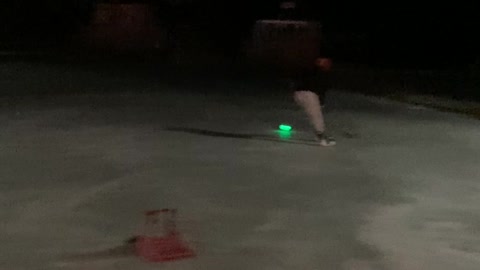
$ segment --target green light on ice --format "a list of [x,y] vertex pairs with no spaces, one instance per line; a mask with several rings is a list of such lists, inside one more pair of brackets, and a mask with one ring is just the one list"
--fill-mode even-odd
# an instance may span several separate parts
[[279,125],[279,130],[282,131],[292,131],[293,128],[291,126],[283,124]]

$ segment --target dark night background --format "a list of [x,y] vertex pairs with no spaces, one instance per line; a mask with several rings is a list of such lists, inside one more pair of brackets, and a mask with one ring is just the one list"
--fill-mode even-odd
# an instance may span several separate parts
[[[337,63],[357,64],[375,68],[421,70],[447,70],[453,72],[455,88],[464,87],[463,78],[471,75],[471,69],[478,69],[479,57],[477,36],[479,25],[473,4],[460,4],[452,1],[446,2],[391,1],[379,3],[360,1],[306,1],[302,1],[304,17],[321,21],[329,43],[333,49],[332,53]],[[7,0],[3,2],[0,10],[1,30],[0,49],[5,50],[22,50],[62,48],[71,43],[71,37],[89,24],[96,2],[125,3],[134,2],[151,3],[155,9],[157,22],[173,30],[178,24],[187,24],[194,30],[215,43],[215,50],[223,51],[227,55],[236,55],[242,41],[249,36],[253,23],[256,19],[276,17],[278,1],[269,0],[261,1],[250,0],[238,1],[205,0],[125,1],[76,0]]]

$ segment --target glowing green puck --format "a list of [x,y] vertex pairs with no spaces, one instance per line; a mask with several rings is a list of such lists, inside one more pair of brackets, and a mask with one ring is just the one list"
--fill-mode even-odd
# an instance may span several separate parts
[[284,131],[291,131],[292,129],[292,127],[288,125],[282,124],[280,125],[279,126],[279,130]]

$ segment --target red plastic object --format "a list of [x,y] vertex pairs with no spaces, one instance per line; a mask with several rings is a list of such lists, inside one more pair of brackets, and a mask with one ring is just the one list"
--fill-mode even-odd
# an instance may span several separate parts
[[165,210],[152,211],[146,212],[146,220],[143,235],[137,237],[135,245],[136,252],[138,256],[150,262],[166,262],[195,257],[195,253],[181,238],[180,234],[177,232],[175,220],[176,210],[164,209]]

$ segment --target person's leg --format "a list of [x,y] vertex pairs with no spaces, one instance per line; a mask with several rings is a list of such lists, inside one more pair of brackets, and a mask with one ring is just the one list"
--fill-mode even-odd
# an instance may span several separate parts
[[312,91],[306,90],[298,90],[294,92],[294,98],[296,102],[299,106],[303,108],[309,119],[315,131],[317,138],[322,146],[332,146],[336,144],[333,138],[329,137],[325,135],[325,123],[320,100],[318,95]]
[[308,117],[316,133],[325,133],[325,123],[320,103],[319,96],[315,93],[311,91],[307,90],[299,90],[294,92],[294,98],[296,103],[304,110]]

